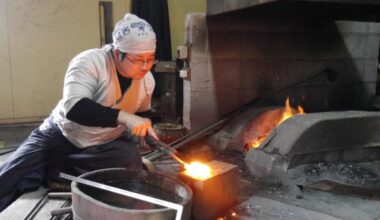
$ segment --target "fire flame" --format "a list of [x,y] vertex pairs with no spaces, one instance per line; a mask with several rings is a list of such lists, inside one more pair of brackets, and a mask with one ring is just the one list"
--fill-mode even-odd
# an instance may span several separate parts
[[190,163],[187,163],[181,159],[176,155],[173,153],[171,156],[176,160],[183,165],[184,165],[185,170],[184,173],[185,174],[195,179],[202,180],[208,179],[212,175],[211,168],[205,164],[197,161],[194,161],[189,164]]
[[276,125],[277,126],[283,122],[284,121],[291,117],[292,117],[297,114],[304,114],[304,111],[302,107],[301,106],[297,106],[297,112],[294,112],[294,110],[290,105],[289,97],[287,97],[285,104],[284,110],[281,116],[281,117]]
[[[300,106],[297,106],[297,110],[294,110],[290,105],[289,97],[288,96],[285,102],[285,106],[280,118],[279,116],[278,121],[276,124],[276,126],[280,125],[283,122],[289,118],[292,117],[297,114],[305,114],[305,113],[304,109]],[[258,148],[260,144],[264,141],[269,134],[270,132],[260,137],[256,140],[252,140],[251,142],[247,144],[246,149],[247,150],[249,150],[251,148]]]
[[211,177],[211,171],[210,167],[200,162],[194,161],[195,162],[191,162],[191,164],[185,164],[185,169],[186,169],[184,173],[189,176],[190,176],[195,179],[202,180],[204,180],[210,177]]

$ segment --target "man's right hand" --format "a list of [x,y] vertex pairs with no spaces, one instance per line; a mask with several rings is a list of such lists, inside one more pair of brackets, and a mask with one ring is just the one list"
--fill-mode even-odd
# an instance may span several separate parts
[[124,124],[127,128],[129,128],[132,134],[136,136],[143,137],[147,134],[158,140],[158,137],[154,130],[153,131],[151,120],[147,118],[145,118],[132,114],[122,111],[120,111],[118,117],[118,121],[120,124]]

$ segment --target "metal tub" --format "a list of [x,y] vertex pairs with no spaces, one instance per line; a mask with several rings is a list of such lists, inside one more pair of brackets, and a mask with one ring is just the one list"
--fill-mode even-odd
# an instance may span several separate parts
[[[175,219],[175,210],[152,204],[114,193],[82,184],[73,181],[71,185],[72,191],[72,207],[74,220],[119,220],[123,219],[134,220],[164,220]],[[182,220],[190,219],[191,213],[192,190],[186,185],[178,180],[162,174],[143,171],[129,170],[121,168],[113,168],[109,169],[104,169],[86,173],[79,177],[123,189],[137,193],[179,204],[184,206],[184,210],[182,216]]]

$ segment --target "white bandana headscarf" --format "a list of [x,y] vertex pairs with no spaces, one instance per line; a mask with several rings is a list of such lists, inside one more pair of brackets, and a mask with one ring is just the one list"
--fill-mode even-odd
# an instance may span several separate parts
[[112,34],[113,38],[113,43],[114,47],[125,53],[132,53],[134,54],[155,52],[156,46],[156,36],[150,24],[133,14],[127,13],[122,20],[118,21],[116,25]]

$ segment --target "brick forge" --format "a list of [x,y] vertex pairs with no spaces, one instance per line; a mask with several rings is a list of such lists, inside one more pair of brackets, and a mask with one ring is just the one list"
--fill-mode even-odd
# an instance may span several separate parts
[[236,165],[214,160],[207,163],[207,165],[212,169],[212,176],[205,180],[198,180],[188,176],[183,173],[180,173],[179,178],[192,188],[193,192],[192,205],[192,219],[197,220],[213,220],[215,219],[232,207],[237,203],[239,174],[238,169]]
[[290,118],[274,129],[270,134],[258,148],[252,149],[246,154],[245,161],[248,168],[253,175],[260,178],[274,181],[288,178],[287,173],[289,170],[303,164],[314,163],[322,161],[327,162],[334,162],[339,161],[354,162],[373,161],[380,160],[380,136],[378,131],[380,130],[380,112],[354,111],[342,111],[340,112],[333,112],[313,113],[302,115],[298,115]]
[[[359,110],[367,110],[375,93],[376,88],[380,23],[345,21],[314,21],[260,20],[244,16],[207,16],[201,13],[191,13],[186,16],[186,27],[185,44],[191,45],[189,58],[190,78],[184,79],[184,88],[183,123],[188,130],[195,130],[219,119],[226,114],[259,96],[264,97],[275,105],[282,106],[287,95],[298,104],[304,107],[306,112],[313,112],[354,109]],[[327,69],[334,73],[334,82],[321,78],[289,89],[275,96],[267,97],[275,90],[291,86],[302,79],[306,79]]]

